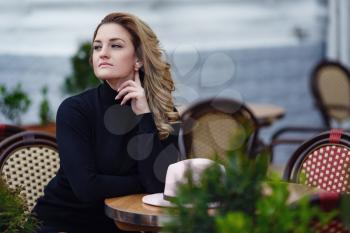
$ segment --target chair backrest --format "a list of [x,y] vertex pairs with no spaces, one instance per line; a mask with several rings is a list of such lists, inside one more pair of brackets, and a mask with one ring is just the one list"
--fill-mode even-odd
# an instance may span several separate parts
[[38,197],[40,197],[43,193],[44,188],[55,174],[59,168],[59,159],[56,141],[55,137],[46,133],[34,131],[26,131],[12,136],[6,139],[0,143],[0,149],[5,148],[0,155],[0,175],[11,188],[20,188],[26,199],[29,209],[33,208]]
[[350,134],[338,129],[334,129],[322,133],[306,141],[296,150],[287,163],[284,173],[284,179],[294,182],[307,184],[307,185],[320,188],[327,191],[331,191],[341,193],[349,193],[350,191],[349,181],[350,157]]
[[194,158],[198,157],[207,158],[213,158],[213,156],[217,156],[221,159],[225,159],[227,151],[240,147],[243,144],[247,137],[249,137],[249,153],[252,153],[257,143],[258,127],[257,121],[252,113],[244,104],[232,99],[220,98],[210,98],[198,102],[187,108],[181,116],[182,125],[181,126],[179,136],[179,147],[182,158]]
[[332,120],[340,123],[346,120],[349,120],[350,114],[350,74],[349,70],[338,62],[327,61],[323,61],[317,65],[313,71],[311,79],[311,85],[312,93],[315,99],[315,103],[321,114],[325,125],[328,127],[332,127]]

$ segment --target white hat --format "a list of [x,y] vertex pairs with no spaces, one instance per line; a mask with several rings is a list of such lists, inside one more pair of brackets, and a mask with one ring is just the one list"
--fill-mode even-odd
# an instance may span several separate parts
[[[170,207],[174,205],[166,199],[173,197],[175,197],[178,189],[179,184],[183,184],[186,183],[187,179],[186,175],[188,170],[191,170],[192,174],[193,182],[198,185],[201,176],[204,170],[214,164],[216,163],[210,159],[202,158],[195,158],[193,159],[189,159],[178,162],[170,165],[167,170],[164,193],[159,193],[147,195],[142,198],[143,203],[156,206]],[[223,165],[219,165],[224,174],[225,173],[225,169]],[[209,204],[209,207],[217,206],[217,203]]]

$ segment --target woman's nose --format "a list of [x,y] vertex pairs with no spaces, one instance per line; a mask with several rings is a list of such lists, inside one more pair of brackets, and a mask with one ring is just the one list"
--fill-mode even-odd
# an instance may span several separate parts
[[109,55],[109,51],[107,46],[103,46],[101,49],[100,54],[101,57],[108,57]]

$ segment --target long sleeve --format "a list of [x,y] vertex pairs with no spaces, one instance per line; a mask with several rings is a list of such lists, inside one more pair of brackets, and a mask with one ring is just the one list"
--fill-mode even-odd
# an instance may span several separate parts
[[169,165],[177,161],[179,153],[177,147],[177,128],[167,139],[161,140],[159,138],[157,129],[151,112],[137,116],[140,118],[137,133],[137,153],[139,153],[138,168],[140,176],[140,180],[146,192],[150,193],[163,192],[166,172]]
[[82,108],[81,104],[72,98],[69,98],[62,103],[58,110],[56,122],[57,124],[57,138],[61,162],[61,166],[67,179],[71,186],[74,193],[80,200],[85,202],[101,200],[107,198],[141,192],[142,188],[141,184],[137,175],[119,176],[100,174],[97,170],[94,155],[91,127],[87,114]]

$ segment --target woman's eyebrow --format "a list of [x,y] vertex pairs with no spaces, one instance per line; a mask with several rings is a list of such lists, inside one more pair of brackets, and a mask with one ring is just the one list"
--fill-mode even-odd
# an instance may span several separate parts
[[[111,42],[115,41],[120,40],[124,42],[125,42],[123,39],[119,38],[112,38],[108,40]],[[94,43],[102,43],[102,41],[100,40],[94,40]]]
[[120,40],[124,42],[125,42],[123,39],[119,38],[112,38],[108,41],[115,41]]

